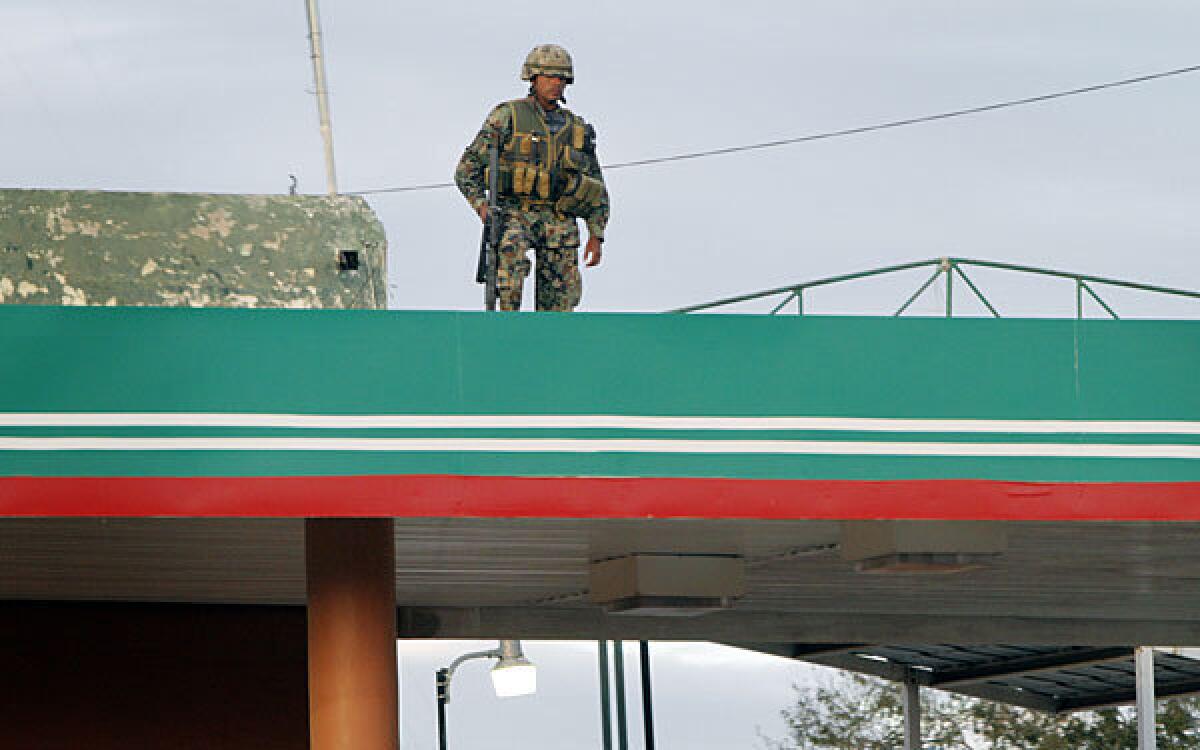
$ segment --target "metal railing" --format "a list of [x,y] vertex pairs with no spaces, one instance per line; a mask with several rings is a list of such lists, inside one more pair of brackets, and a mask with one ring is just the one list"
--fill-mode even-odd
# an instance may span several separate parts
[[954,305],[955,275],[995,318],[1000,318],[1001,314],[966,273],[964,267],[988,268],[1074,280],[1076,318],[1084,318],[1084,295],[1092,298],[1112,319],[1119,319],[1117,311],[1097,293],[1096,285],[1137,290],[1200,300],[1200,292],[1172,288],[1103,277],[1007,263],[954,257],[944,257],[889,266],[860,272],[829,277],[679,308],[670,312],[687,313],[713,309],[748,301],[783,295],[782,299],[768,314],[775,315],[792,302],[796,301],[796,313],[804,316],[804,292],[809,289],[921,268],[934,268],[933,273],[900,307],[892,316],[901,316],[927,290],[942,278],[945,285],[945,317],[954,317]]

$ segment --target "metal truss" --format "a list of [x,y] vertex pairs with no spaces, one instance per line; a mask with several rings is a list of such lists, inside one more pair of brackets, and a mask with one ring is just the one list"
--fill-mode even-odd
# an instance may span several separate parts
[[901,316],[929,289],[941,280],[945,287],[945,317],[954,317],[955,283],[956,277],[995,318],[1003,316],[968,275],[965,268],[987,268],[1070,280],[1074,282],[1076,318],[1083,319],[1085,298],[1090,296],[1113,320],[1120,317],[1113,307],[1101,297],[1096,287],[1122,288],[1200,300],[1200,292],[1166,287],[1078,273],[999,262],[955,257],[941,257],[818,279],[679,308],[670,312],[683,313],[708,311],[747,301],[777,297],[781,298],[768,314],[778,314],[794,301],[796,314],[805,315],[805,291],[814,288],[892,274],[919,268],[933,268],[933,273],[892,315]]

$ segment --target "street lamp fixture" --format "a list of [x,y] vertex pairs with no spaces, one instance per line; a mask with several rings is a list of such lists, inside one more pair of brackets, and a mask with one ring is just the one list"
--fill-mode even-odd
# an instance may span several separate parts
[[519,640],[502,640],[499,644],[499,659],[490,672],[495,692],[498,697],[514,697],[536,693],[536,667],[523,655]]
[[438,708],[438,727],[439,749],[446,750],[446,706],[449,702],[449,692],[452,677],[457,668],[465,662],[474,659],[493,658],[498,660],[490,672],[497,697],[513,697],[531,694],[536,691],[536,668],[523,654],[519,640],[500,640],[496,649],[466,653],[456,658],[448,666],[436,672],[436,692]]

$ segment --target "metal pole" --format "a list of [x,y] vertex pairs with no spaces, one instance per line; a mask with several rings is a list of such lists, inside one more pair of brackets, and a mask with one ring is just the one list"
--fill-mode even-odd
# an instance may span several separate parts
[[769,315],[775,315],[787,305],[796,295],[793,291],[793,293],[787,296],[780,302],[770,311]]
[[626,710],[625,682],[623,648],[623,642],[617,639],[614,643],[614,679],[616,688],[617,728],[618,750],[628,750],[628,738]]
[[313,67],[320,122],[320,129],[323,141],[328,194],[332,196],[338,193],[332,136],[330,110],[323,53],[322,49],[320,20],[316,0],[306,0],[311,55]]
[[1156,733],[1154,655],[1153,649],[1149,647],[1138,647],[1135,651],[1136,702],[1138,726],[1138,750],[1156,750]]
[[1200,299],[1200,292],[1132,282],[1085,274],[1080,274],[1055,270],[997,262],[960,258],[954,258],[955,263],[983,267],[1067,278],[1133,289],[1188,297]]
[[446,727],[446,708],[448,684],[449,678],[447,669],[439,669],[436,674],[436,689],[438,720],[438,745],[440,750],[446,750],[447,746]]
[[640,644],[640,658],[644,732],[644,744],[645,750],[655,750],[655,741],[653,721],[652,694],[649,647],[648,641],[642,640]]
[[1092,287],[1085,282],[1080,282],[1085,292],[1086,291],[1113,319],[1119,319],[1118,315],[1095,291]]
[[598,652],[600,683],[602,734],[603,750],[612,750],[611,702],[610,671],[607,641],[601,639],[598,643]]
[[949,259],[945,259],[942,266],[945,272],[946,278],[946,317],[949,318],[953,316],[953,263]]
[[972,281],[965,273],[960,265],[955,265],[955,270],[961,279],[996,319],[1001,317],[997,310],[986,298]]
[[907,300],[896,313],[892,317],[899,317],[904,311],[908,309],[918,297],[935,282],[941,273],[943,272],[940,266],[929,279],[915,292]]
[[904,683],[903,709],[904,713],[904,750],[921,750],[921,722],[920,687],[918,683],[910,677]]
[[[500,640],[498,648],[494,649],[471,652],[459,656],[452,660],[448,667],[437,670],[436,675],[436,681],[438,712],[438,740],[440,750],[446,750],[446,738],[447,730],[446,709],[450,696],[449,692],[452,679],[457,669],[465,662],[473,659],[492,658],[498,659],[520,657],[521,653],[519,641],[515,640]],[[337,750],[342,750],[343,746],[339,745]]]

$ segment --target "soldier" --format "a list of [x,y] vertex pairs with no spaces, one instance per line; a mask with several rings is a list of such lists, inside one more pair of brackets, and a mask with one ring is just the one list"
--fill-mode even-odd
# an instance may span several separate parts
[[466,149],[455,171],[455,183],[474,210],[486,221],[488,209],[486,193],[488,152],[494,138],[499,145],[498,200],[503,215],[497,262],[497,293],[500,310],[520,310],[523,283],[530,271],[529,250],[536,258],[535,298],[537,310],[571,311],[579,304],[582,288],[577,256],[580,240],[576,218],[584,218],[589,235],[583,258],[588,267],[600,264],[604,231],[609,217],[609,199],[595,150],[595,130],[580,117],[561,106],[565,86],[573,82],[573,63],[566,50],[554,44],[536,46],[528,55],[521,71],[521,80],[530,81],[529,96],[500,104],[491,111],[478,135]]

